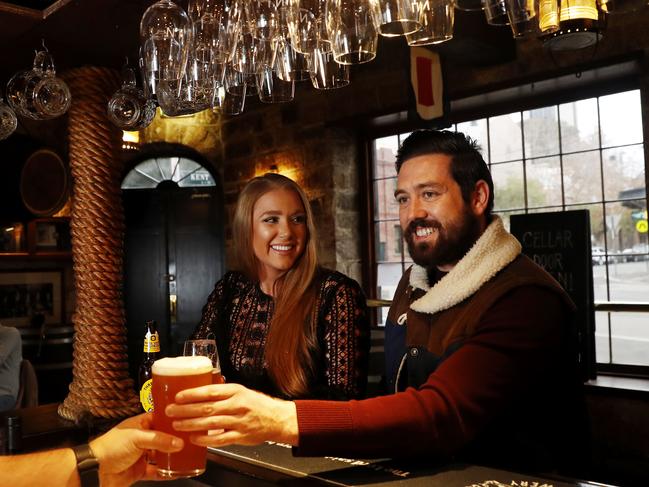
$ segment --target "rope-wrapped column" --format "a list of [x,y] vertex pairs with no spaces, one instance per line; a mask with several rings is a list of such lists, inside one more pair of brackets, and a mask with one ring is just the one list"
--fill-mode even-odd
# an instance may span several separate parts
[[106,116],[107,102],[120,85],[120,79],[115,71],[103,68],[84,67],[69,71],[65,77],[74,98],[68,114],[69,149],[70,167],[73,180],[73,195],[71,224],[73,267],[75,281],[76,305],[72,318],[75,332],[73,360],[73,378],[68,395],[57,412],[65,418],[77,420],[89,414],[96,417],[117,418],[139,413],[139,402],[134,392],[133,381],[129,378],[125,320],[122,291],[124,220],[120,184],[122,165],[119,157],[121,133],[112,126]]

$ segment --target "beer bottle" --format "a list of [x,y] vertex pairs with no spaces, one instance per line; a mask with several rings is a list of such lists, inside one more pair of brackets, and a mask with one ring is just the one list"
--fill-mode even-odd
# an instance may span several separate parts
[[142,361],[139,368],[139,374],[138,381],[140,401],[144,411],[153,411],[152,386],[152,366],[154,361],[160,358],[160,344],[156,321],[146,321],[145,327],[145,331]]

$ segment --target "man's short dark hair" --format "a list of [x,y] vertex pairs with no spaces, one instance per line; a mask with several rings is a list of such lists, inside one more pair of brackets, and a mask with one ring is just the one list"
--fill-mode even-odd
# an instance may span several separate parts
[[415,131],[405,139],[398,151],[396,161],[396,170],[398,174],[403,163],[412,158],[423,155],[432,154],[443,154],[452,157],[451,170],[452,176],[460,187],[463,199],[466,203],[470,203],[471,195],[475,188],[476,183],[480,180],[484,180],[489,186],[489,198],[485,214],[488,222],[491,218],[491,214],[493,209],[494,197],[493,181],[488,167],[479,151],[479,147],[476,141],[460,132],[444,131],[426,129]]

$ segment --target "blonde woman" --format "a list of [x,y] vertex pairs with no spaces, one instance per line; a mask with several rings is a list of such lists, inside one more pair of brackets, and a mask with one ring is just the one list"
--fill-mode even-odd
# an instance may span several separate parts
[[257,390],[287,398],[302,398],[313,397],[338,399],[362,397],[366,384],[369,332],[364,296],[357,282],[339,273],[318,266],[315,228],[311,209],[304,191],[291,179],[277,174],[267,174],[250,180],[239,195],[233,223],[233,233],[237,271],[228,272],[216,285],[203,310],[202,319],[194,333],[194,338],[203,338],[212,334],[216,337],[222,371],[228,382],[236,382]]

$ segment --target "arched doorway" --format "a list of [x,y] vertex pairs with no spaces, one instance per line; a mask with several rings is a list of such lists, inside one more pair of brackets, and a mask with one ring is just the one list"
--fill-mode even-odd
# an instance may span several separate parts
[[202,308],[215,283],[223,273],[224,240],[223,231],[223,195],[216,178],[199,155],[183,150],[181,155],[168,155],[169,151],[142,156],[123,179],[122,186],[126,229],[125,233],[124,294],[128,332],[129,364],[132,377],[137,377],[137,368],[141,359],[145,320],[155,319],[159,325],[162,353],[168,356],[181,354],[184,341],[199,321]]

